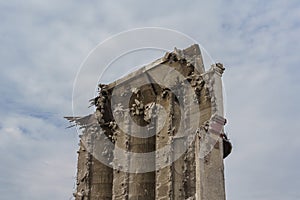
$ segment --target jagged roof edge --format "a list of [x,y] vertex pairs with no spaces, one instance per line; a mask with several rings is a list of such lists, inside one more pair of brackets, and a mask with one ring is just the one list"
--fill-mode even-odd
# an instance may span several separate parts
[[[171,52],[171,53],[175,53],[178,56],[185,59],[190,62],[193,62],[193,64],[201,74],[205,72],[202,55],[200,48],[198,44],[194,44],[185,49],[181,50],[175,47],[173,52]],[[167,57],[170,53],[170,52],[167,52],[163,57],[156,60],[155,61],[148,64],[135,71],[130,73],[107,85],[107,89],[109,89],[113,88],[117,85],[119,85],[139,75],[164,63],[169,60],[168,59]],[[195,61],[191,60],[195,59]]]

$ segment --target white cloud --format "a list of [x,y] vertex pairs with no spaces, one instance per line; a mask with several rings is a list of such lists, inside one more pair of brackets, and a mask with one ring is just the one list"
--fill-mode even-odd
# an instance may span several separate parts
[[2,174],[0,180],[2,199],[33,199],[62,198],[66,199],[70,197],[72,193],[72,188],[74,181],[71,176],[75,174],[75,169],[74,164],[76,159],[77,139],[73,132],[64,130],[62,126],[56,126],[43,119],[20,115],[7,115],[0,131],[0,155],[2,163],[0,167]]

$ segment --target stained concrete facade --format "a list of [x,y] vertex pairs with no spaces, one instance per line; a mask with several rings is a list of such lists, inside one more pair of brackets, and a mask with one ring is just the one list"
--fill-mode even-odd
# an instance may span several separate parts
[[[181,51],[177,49],[152,63],[108,85],[99,84],[99,96],[91,101],[95,108],[95,113],[88,116],[68,119],[76,123],[82,128],[82,132],[78,154],[77,190],[74,194],[76,200],[114,199],[115,200],[128,199],[132,200],[175,199],[225,200],[225,191],[223,157],[227,156],[231,150],[231,144],[224,138],[223,127],[226,121],[223,117],[222,83],[221,79],[224,69],[221,64],[213,64],[209,70],[205,71],[199,45],[194,45]],[[228,150],[224,153],[224,144]],[[158,112],[161,108],[165,112]]]

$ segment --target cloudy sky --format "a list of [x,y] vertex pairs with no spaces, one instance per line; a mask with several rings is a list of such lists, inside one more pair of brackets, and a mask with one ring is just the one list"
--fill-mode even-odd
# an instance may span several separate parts
[[224,82],[226,89],[226,117],[228,121],[226,129],[234,146],[233,152],[225,161],[227,199],[232,200],[300,199],[300,161],[298,153],[300,149],[300,106],[300,85],[297,81],[300,77],[299,59],[300,45],[299,39],[300,31],[300,1],[259,0],[247,1],[230,0],[226,1],[144,1],[135,0],[121,1],[57,1],[40,1],[34,0],[22,1],[12,0],[0,2],[0,64],[1,68],[0,79],[0,160],[0,193],[3,200],[21,199],[26,200],[69,199],[72,195],[75,179],[78,136],[75,129],[65,129],[69,124],[61,117],[72,114],[72,97],[73,83],[80,65],[92,49],[100,42],[117,33],[134,28],[155,26],[177,30],[190,36],[203,45],[215,61],[222,62],[225,66]]

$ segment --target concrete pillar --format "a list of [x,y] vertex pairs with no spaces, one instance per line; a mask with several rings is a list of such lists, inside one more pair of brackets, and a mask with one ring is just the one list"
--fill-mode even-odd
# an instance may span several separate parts
[[[105,148],[110,148],[111,144],[107,144],[111,142],[104,134],[102,130],[97,133],[93,135],[93,152],[91,169],[90,188],[90,200],[97,200],[101,199],[106,200],[112,199],[112,190],[113,174],[113,170],[111,167],[104,164],[100,161],[98,160],[97,156],[99,153],[103,153],[107,151],[111,151],[113,149],[107,149]],[[105,155],[109,161],[109,163],[113,159],[109,157],[111,155]]]
[[[209,115],[203,115],[200,124],[199,134],[195,142],[196,150],[196,166],[197,192],[196,194],[197,200],[225,200],[225,187],[224,176],[223,153],[223,147],[222,140],[218,132],[212,132],[210,125],[215,122],[216,124],[214,116],[218,116],[223,117],[223,107],[222,84],[221,76],[224,70],[222,66],[218,64],[212,66],[212,68],[207,73],[203,75],[206,82],[206,89],[208,92],[208,98],[206,98],[206,103],[204,103],[208,105],[203,105],[203,107],[208,107],[211,111]],[[203,120],[209,120],[208,127],[203,126]],[[206,147],[207,152],[202,150]],[[211,147],[207,147],[207,146],[211,145]],[[210,116],[210,119],[207,118]]]
[[115,142],[114,159],[114,165],[113,163],[115,169],[113,171],[113,185],[112,192],[113,194],[112,199],[115,200],[128,200],[129,198],[129,174],[126,169],[129,169],[129,160],[128,151],[130,151],[130,136],[124,132],[126,132],[129,133],[130,129],[130,124],[128,118],[128,112],[130,111],[124,111],[124,112],[127,116],[124,117],[124,123],[123,128],[125,129],[123,133],[123,131],[119,129],[117,130],[118,132],[117,138]]
[[[168,99],[164,99],[159,97],[158,96],[157,103],[163,106],[167,112],[167,118],[164,126],[160,125],[158,126],[163,127],[160,132],[156,132],[156,169],[158,169],[156,172],[156,199],[173,199],[173,178],[172,173],[173,169],[172,165],[167,164],[172,160],[172,131],[171,133],[172,127],[172,115],[173,110],[172,105],[172,94],[169,92]],[[158,149],[163,149],[164,147],[165,151],[158,151]],[[158,120],[157,124],[164,123]],[[167,165],[164,167],[161,165]]]

